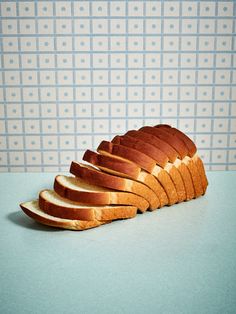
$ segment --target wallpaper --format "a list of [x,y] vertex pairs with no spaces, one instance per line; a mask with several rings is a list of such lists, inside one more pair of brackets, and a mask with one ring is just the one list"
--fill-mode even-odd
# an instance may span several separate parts
[[0,61],[0,166],[1,172],[48,171],[67,171],[71,160],[81,160],[85,148],[95,149],[102,139],[111,139],[114,135],[124,133],[129,129],[136,129],[144,125],[154,125],[160,123],[167,123],[177,127],[188,134],[198,144],[199,152],[208,170],[236,170],[236,56],[235,23],[236,1],[16,1],[0,1],[1,56]]

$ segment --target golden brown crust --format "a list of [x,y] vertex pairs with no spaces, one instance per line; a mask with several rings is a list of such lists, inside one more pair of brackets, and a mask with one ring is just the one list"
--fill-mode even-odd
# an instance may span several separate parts
[[176,136],[183,141],[188,149],[188,156],[192,158],[197,151],[196,145],[194,143],[188,136],[179,130],[170,126],[166,125],[158,125],[154,127],[158,127],[166,129],[169,133],[174,135]]
[[178,157],[181,159],[183,159],[188,154],[188,150],[184,143],[178,137],[174,135],[169,133],[165,128],[161,128],[157,126],[154,128],[158,130],[154,133],[161,139],[168,142],[178,153]]
[[179,161],[176,165],[177,168],[181,174],[181,175],[183,179],[184,184],[186,193],[186,201],[189,200],[193,199],[195,197],[195,193],[192,178],[190,172],[188,168],[184,163],[179,160],[177,161]]
[[[145,196],[145,191],[146,189],[146,193],[148,193],[148,195],[146,195],[146,199],[149,199],[150,206],[149,209],[150,210],[152,211],[158,209],[156,208],[160,208],[160,202],[158,197],[157,196],[154,192],[154,191],[149,188],[145,185],[139,182],[135,181],[133,181],[133,186],[132,190],[136,192],[135,193],[143,196],[144,198]],[[144,188],[145,186],[145,189]]]
[[163,167],[167,164],[168,160],[168,158],[166,154],[156,147],[137,138],[132,137],[126,134],[126,135],[114,137],[112,141],[114,144],[118,144],[132,148],[145,154],[148,150],[148,156],[152,158],[159,166]]
[[[155,146],[157,147],[165,153],[168,157],[170,162],[174,162],[178,156],[178,152],[168,143],[166,141],[159,138],[156,133],[155,128],[151,127],[144,127],[138,130],[140,132],[151,135],[155,140]],[[147,138],[147,136],[144,137]],[[150,136],[149,137],[150,139]]]
[[196,166],[199,172],[200,177],[203,190],[203,194],[205,194],[208,184],[208,182],[205,171],[203,162],[202,161],[198,155],[196,154],[195,154],[192,159]]
[[131,206],[115,206],[112,208],[104,208],[103,210],[96,213],[96,218],[100,221],[108,221],[120,219],[128,219],[133,218],[136,216],[137,212],[137,207]]
[[153,176],[155,176],[162,186],[165,191],[168,198],[168,205],[172,205],[178,202],[178,196],[173,182],[168,172],[160,167],[158,166],[157,165],[152,173]]
[[196,198],[202,195],[203,194],[203,190],[201,182],[201,180],[198,169],[192,159],[188,157],[185,158],[188,158],[186,164],[191,174],[193,184],[195,192],[195,196]]
[[[176,191],[178,196],[178,202],[181,202],[186,200],[186,193],[185,188],[182,177],[180,173],[176,167],[172,164],[170,164],[169,172],[167,169],[173,182],[175,186]],[[167,165],[166,167],[168,167]]]
[[168,198],[164,189],[156,177],[144,171],[141,171],[140,176],[139,174],[138,180],[144,183],[153,190],[158,197],[160,202],[160,207],[162,207],[169,204]]
[[113,155],[116,155],[120,157],[125,158],[135,163],[142,168],[150,173],[151,173],[156,164],[154,160],[141,152],[138,152],[137,150],[122,145],[114,144],[110,142],[104,141],[102,141],[97,149],[99,153],[103,154],[104,151],[109,153]]

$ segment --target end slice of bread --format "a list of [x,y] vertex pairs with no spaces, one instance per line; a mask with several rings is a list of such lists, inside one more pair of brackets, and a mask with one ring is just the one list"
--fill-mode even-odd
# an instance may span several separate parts
[[77,230],[80,231],[92,228],[97,227],[103,224],[109,223],[111,221],[99,221],[95,220],[91,221],[79,220],[73,220],[58,218],[50,215],[44,212],[40,209],[38,200],[34,200],[32,201],[31,201],[20,204],[21,209],[25,212],[24,213],[34,220],[42,224],[54,227],[73,230]]

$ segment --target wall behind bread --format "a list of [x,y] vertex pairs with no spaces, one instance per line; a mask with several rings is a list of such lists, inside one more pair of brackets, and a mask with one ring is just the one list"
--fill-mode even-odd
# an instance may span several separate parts
[[0,5],[1,15],[0,101],[0,171],[66,171],[72,159],[80,159],[86,148],[95,149],[101,139],[110,139],[116,134],[122,134],[128,129],[135,129],[145,124],[169,123],[180,128],[195,140],[199,148],[199,152],[209,170],[236,169],[236,56],[235,23],[236,1],[22,1],[2,1]]

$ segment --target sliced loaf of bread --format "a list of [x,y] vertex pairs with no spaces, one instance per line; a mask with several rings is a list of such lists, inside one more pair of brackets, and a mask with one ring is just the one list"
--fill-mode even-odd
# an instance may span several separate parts
[[153,210],[166,205],[170,205],[197,197],[205,193],[208,183],[203,163],[197,153],[196,146],[190,138],[179,130],[168,125],[161,124],[153,127],[147,126],[143,127],[139,130],[132,130],[123,135],[114,137],[111,142],[102,141],[95,152],[87,150],[82,159],[91,165],[72,161],[70,171],[75,177],[61,175],[57,175],[54,181],[54,190],[44,190],[39,193],[39,199],[20,204],[23,211],[34,220],[50,226],[74,230],[83,230],[96,227],[114,220],[127,219],[135,217],[138,210],[144,213],[147,209]]

